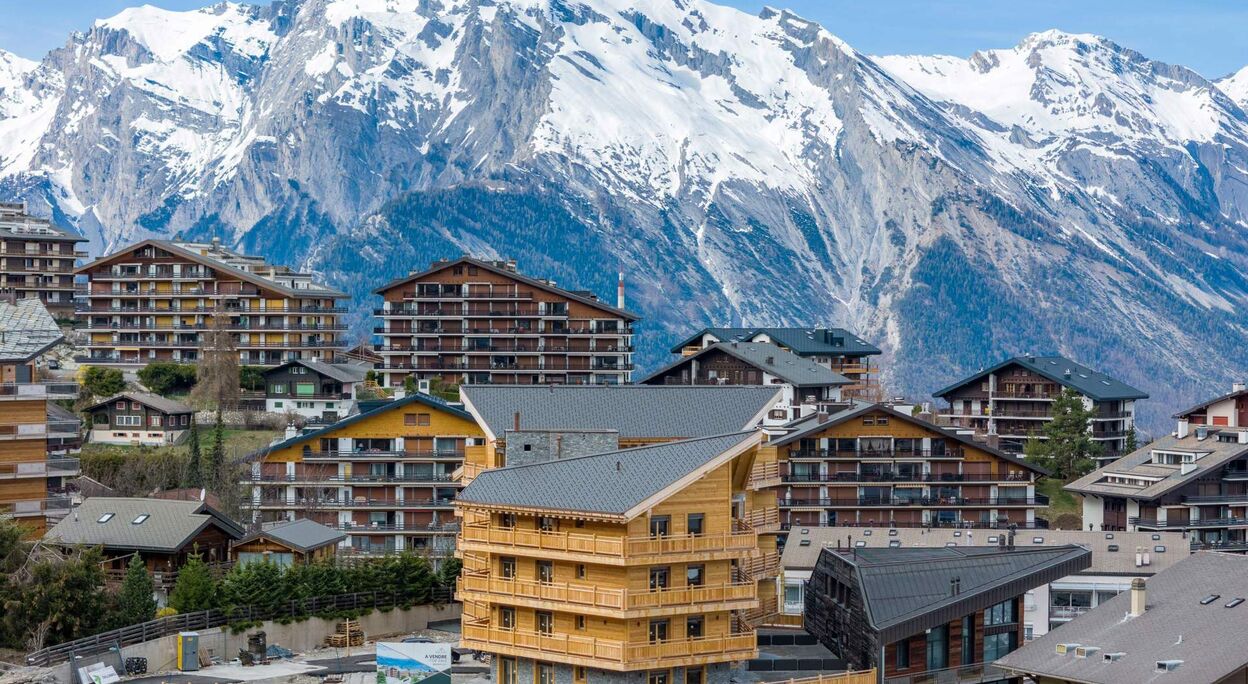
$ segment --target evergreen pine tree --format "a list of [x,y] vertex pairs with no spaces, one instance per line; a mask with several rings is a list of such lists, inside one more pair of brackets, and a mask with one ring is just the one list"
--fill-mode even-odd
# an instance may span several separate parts
[[202,456],[197,423],[192,415],[192,419],[188,439],[188,458],[183,486],[189,488],[196,488],[204,486],[202,474]]
[[184,613],[214,608],[219,605],[217,583],[213,578],[209,569],[202,561],[199,554],[189,556],[187,563],[179,570],[172,592],[169,597],[169,605],[180,613]]
[[1125,447],[1126,453],[1132,453],[1138,449],[1138,439],[1135,428],[1131,427],[1127,432]]
[[154,585],[145,565],[136,554],[130,560],[118,596],[116,622],[119,627],[142,623],[154,618],[157,606],[154,596]]
[[201,475],[203,485],[214,491],[220,489],[220,480],[225,458],[223,421],[221,411],[217,410],[211,445],[207,458],[203,460]]
[[1053,477],[1065,482],[1090,472],[1095,467],[1095,459],[1101,452],[1101,446],[1092,440],[1089,430],[1089,421],[1093,415],[1079,394],[1067,387],[1055,398],[1051,410],[1052,420],[1045,425],[1043,431],[1047,439],[1043,441],[1030,440],[1023,453],[1050,470]]

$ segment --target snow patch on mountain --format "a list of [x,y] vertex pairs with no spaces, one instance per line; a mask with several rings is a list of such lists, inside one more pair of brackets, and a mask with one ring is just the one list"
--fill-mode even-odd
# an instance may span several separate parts
[[1215,82],[1219,88],[1242,107],[1248,108],[1248,66],[1245,67],[1230,75]]

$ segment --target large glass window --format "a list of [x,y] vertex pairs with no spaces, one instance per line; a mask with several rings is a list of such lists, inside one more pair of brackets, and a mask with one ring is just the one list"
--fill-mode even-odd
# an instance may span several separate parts
[[649,628],[649,639],[650,643],[659,643],[666,642],[669,638],[669,620],[665,619],[656,619],[650,621]]
[[546,611],[537,611],[535,613],[537,630],[539,633],[548,635],[553,633],[553,628],[554,622],[553,613]]
[[910,639],[905,639],[895,644],[895,669],[900,670],[904,670],[910,668]]
[[928,631],[926,639],[927,660],[926,665],[926,670],[936,670],[948,668],[948,625],[942,625]]
[[552,663],[536,662],[536,684],[555,684],[554,667]]
[[964,617],[962,621],[961,640],[961,665],[969,665],[975,662],[974,623],[974,615]]
[[1012,624],[1017,622],[1017,617],[1015,601],[1011,599],[997,604],[989,608],[985,609],[985,625],[989,626],[1003,624]]
[[1005,656],[1017,647],[1017,640],[1015,631],[1010,631],[997,634],[986,635],[984,638],[984,662],[991,662]]
[[650,536],[655,537],[662,537],[669,536],[670,532],[670,516],[653,516],[650,520]]
[[505,658],[499,658],[499,684],[517,684],[517,663],[515,658]]

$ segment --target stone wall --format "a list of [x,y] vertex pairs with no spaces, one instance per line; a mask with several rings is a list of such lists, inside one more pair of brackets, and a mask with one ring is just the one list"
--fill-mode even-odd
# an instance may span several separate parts
[[508,466],[525,465],[613,451],[619,448],[618,431],[557,431],[534,430],[506,430],[505,435],[505,462]]

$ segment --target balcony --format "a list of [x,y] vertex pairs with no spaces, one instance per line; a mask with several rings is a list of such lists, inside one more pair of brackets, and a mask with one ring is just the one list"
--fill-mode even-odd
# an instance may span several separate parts
[[458,291],[442,291],[438,292],[409,290],[402,292],[402,298],[406,300],[419,300],[423,299],[442,300],[465,299],[532,299],[534,291],[503,291],[499,292],[487,291],[472,291],[468,292]]
[[1142,529],[1153,530],[1182,530],[1187,529],[1241,527],[1248,526],[1248,518],[1227,517],[1223,518],[1208,518],[1192,520],[1170,521],[1159,522],[1159,520],[1134,517],[1129,517],[1127,523]]
[[1199,496],[1186,496],[1182,497],[1183,503],[1196,505],[1203,504],[1231,504],[1235,503],[1242,504],[1248,503],[1248,493],[1242,493],[1240,494],[1230,494]]
[[789,452],[788,456],[791,460],[810,459],[821,460],[844,459],[963,459],[963,452],[957,448],[950,448],[943,451],[921,450],[898,450],[894,449],[874,450],[829,450],[825,449],[803,450],[797,450]]
[[344,460],[348,461],[363,460],[394,460],[415,459],[438,460],[462,460],[464,456],[464,451],[383,451],[312,451],[303,453],[302,457],[306,459],[327,460]]
[[955,496],[935,497],[861,497],[798,499],[779,499],[780,508],[821,507],[928,507],[932,508],[949,507],[989,506],[998,507],[1026,507],[1047,506],[1049,502],[1046,496],[1038,495],[1033,498],[998,497],[978,498],[971,498]]
[[747,482],[747,487],[752,490],[758,490],[776,486],[782,483],[780,473],[779,464],[775,462],[769,462],[767,463],[755,463],[752,468],[749,478]]
[[[1048,521],[1042,518],[1036,518],[1034,522],[1030,523],[1019,521],[982,521],[968,520],[919,522],[905,521],[901,522],[885,520],[877,521],[872,520],[864,521],[837,521],[835,525],[796,524],[800,527],[825,527],[868,528],[903,528],[948,529],[999,529],[1004,530],[1013,527],[1017,529],[1048,529],[1049,525]],[[788,530],[793,527],[793,523],[781,523],[782,530]]]
[[64,420],[58,421],[46,420],[41,422],[32,423],[0,422],[0,440],[13,440],[42,439],[52,434],[76,434],[82,424],[77,420],[69,421]]
[[682,555],[701,554],[734,558],[758,548],[757,531],[751,530],[702,535],[657,536],[626,537],[622,535],[605,535],[505,528],[466,524],[461,535],[461,549],[476,545],[488,547],[490,551],[500,552],[502,546],[513,552],[528,552],[536,555],[565,554],[573,558],[583,558],[585,554],[595,555],[598,562],[622,564]]
[[451,473],[408,474],[399,475],[391,474],[365,474],[343,477],[335,475],[331,476],[321,476],[306,473],[291,475],[274,475],[270,474],[252,475],[245,482],[260,484],[299,483],[308,483],[312,484],[321,483],[349,484],[354,483],[422,483],[441,484],[454,482]]
[[59,459],[49,458],[42,461],[0,463],[0,480],[58,477],[71,477],[80,474],[80,461],[76,458],[67,458]]
[[751,659],[757,655],[757,634],[752,630],[745,630],[725,636],[715,636],[692,639],[676,639],[659,642],[629,642],[556,633],[544,633],[526,630],[497,628],[486,624],[464,624],[462,630],[464,646],[498,654],[536,657],[612,670],[631,670],[661,659],[665,665],[692,664]]
[[1000,474],[926,473],[903,473],[891,471],[883,471],[879,473],[815,473],[799,474],[789,473],[782,476],[783,483],[849,483],[930,482],[945,483],[976,482],[1032,482],[1031,472],[1020,472]]
[[68,496],[39,499],[4,502],[0,502],[0,515],[10,515],[14,517],[27,517],[44,516],[53,517],[66,515],[72,509],[72,501]]
[[450,508],[454,506],[454,498],[439,498],[371,499],[361,497],[349,499],[306,497],[263,497],[261,499],[244,502],[244,506],[252,508],[293,509],[343,509],[366,508],[401,509],[424,508]]
[[457,521],[447,523],[412,524],[398,523],[341,523],[334,525],[330,525],[331,528],[349,533],[370,534],[377,532],[395,532],[437,534],[452,534],[460,531],[460,525]]
[[[757,584],[752,581],[695,586],[674,587],[645,591],[634,591],[623,588],[602,587],[586,584],[550,583],[512,578],[502,578],[465,573],[460,580],[460,591],[469,594],[483,594],[482,600],[507,603],[512,602],[543,608],[545,602],[560,604],[563,611],[571,606],[578,610],[597,610],[614,614],[619,611],[633,611],[651,614],[657,610],[689,607],[706,604],[757,603]],[[719,607],[708,607],[704,610],[726,610],[752,607],[734,605]]]
[[74,399],[78,397],[79,389],[77,383],[67,382],[53,382],[37,383],[0,383],[0,401],[11,400],[54,399]]
[[884,684],[981,684],[993,682],[1011,681],[1016,674],[998,667],[990,663],[980,663],[971,665],[939,670],[932,670],[912,675],[896,677],[890,677],[883,680]]

